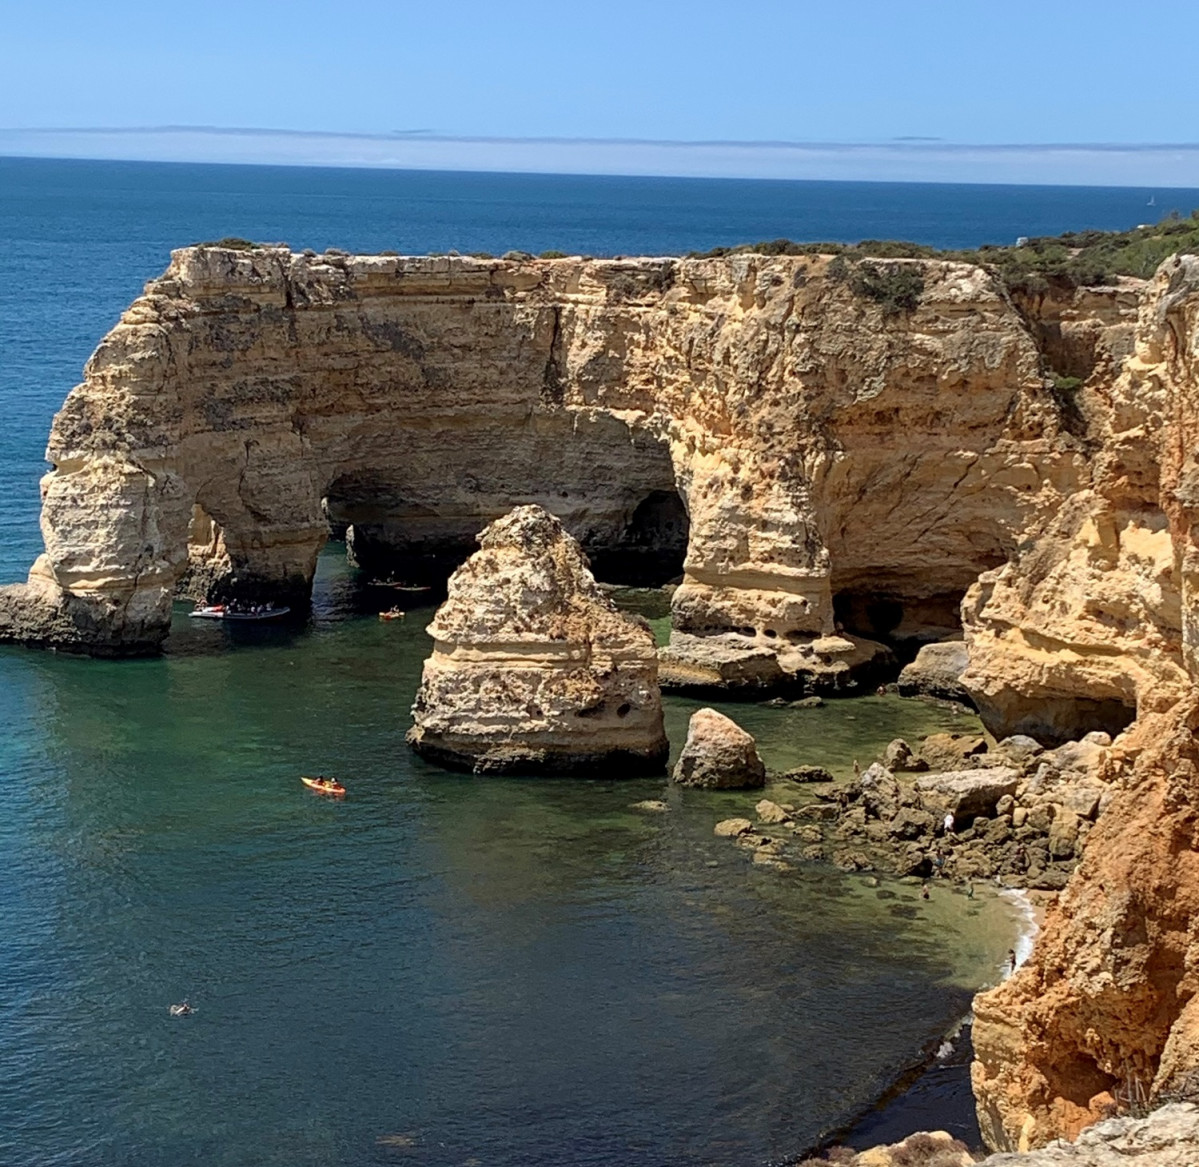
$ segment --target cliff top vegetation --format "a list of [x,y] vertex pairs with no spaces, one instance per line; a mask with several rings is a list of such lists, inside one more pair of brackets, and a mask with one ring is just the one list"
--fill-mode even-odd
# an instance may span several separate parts
[[[879,301],[887,311],[909,311],[922,290],[919,279],[859,261],[895,259],[946,259],[981,265],[995,269],[1010,291],[1034,295],[1054,289],[1109,285],[1121,276],[1149,278],[1164,259],[1175,253],[1199,253],[1199,208],[1184,216],[1175,210],[1157,223],[1119,232],[1089,230],[1021,239],[1011,245],[985,244],[976,249],[944,249],[898,240],[864,240],[855,244],[828,242],[802,243],[783,238],[689,253],[689,258],[715,258],[737,254],[788,255],[832,255],[840,261],[831,273],[853,281],[855,291]],[[264,246],[238,237],[194,245],[250,250]],[[509,251],[504,259],[533,259],[528,252]],[[553,250],[540,253],[542,259],[565,258],[565,252]],[[472,252],[475,258],[492,259],[490,252]]]
[[1010,290],[1034,295],[1054,287],[1065,288],[1111,284],[1121,275],[1147,279],[1170,254],[1199,252],[1199,209],[1185,217],[1174,211],[1157,223],[1119,232],[1088,230],[1053,236],[1023,238],[1012,245],[984,245],[976,249],[944,250],[903,241],[865,240],[856,244],[828,243],[802,243],[781,239],[691,253],[691,258],[711,258],[740,253],[776,255],[835,255],[846,261],[898,258],[957,260],[995,268]]

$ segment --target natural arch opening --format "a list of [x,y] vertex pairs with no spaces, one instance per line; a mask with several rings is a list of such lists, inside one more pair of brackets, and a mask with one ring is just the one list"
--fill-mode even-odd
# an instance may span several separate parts
[[215,597],[230,574],[232,567],[221,525],[197,502],[193,507],[187,538],[187,565],[176,586],[176,596],[198,602],[206,602]]
[[689,519],[683,502],[676,489],[652,491],[636,505],[626,525],[614,542],[589,549],[595,575],[605,582],[641,587],[660,587],[682,576],[689,538]]
[[514,418],[456,419],[453,427],[416,428],[405,433],[402,444],[369,452],[360,465],[334,474],[324,492],[322,509],[332,532],[344,531],[349,561],[369,578],[417,586],[439,586],[477,547],[476,534],[517,505],[536,504],[557,516],[582,545],[600,581],[639,586],[659,586],[681,575],[690,531],[686,509],[676,487],[673,465],[667,444],[611,415],[558,412]]

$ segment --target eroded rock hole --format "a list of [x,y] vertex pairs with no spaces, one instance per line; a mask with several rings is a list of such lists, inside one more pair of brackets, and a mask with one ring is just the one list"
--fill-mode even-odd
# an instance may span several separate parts
[[323,511],[332,533],[344,532],[349,560],[371,578],[438,587],[477,547],[476,534],[518,505],[537,504],[559,518],[588,554],[596,579],[615,584],[656,587],[681,577],[689,533],[688,515],[675,486],[674,467],[666,444],[612,416],[581,417],[565,410],[531,417],[467,420],[452,430],[405,432],[403,442],[372,453],[368,463],[335,474],[324,492]]

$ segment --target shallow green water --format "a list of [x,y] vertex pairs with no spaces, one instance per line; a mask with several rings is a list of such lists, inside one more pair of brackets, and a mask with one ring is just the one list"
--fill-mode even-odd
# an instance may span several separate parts
[[[756,869],[711,827],[717,819],[749,810],[760,794],[675,791],[662,780],[615,782],[479,779],[443,773],[411,756],[403,744],[432,610],[389,624],[373,618],[380,598],[363,595],[332,553],[324,557],[313,622],[304,630],[224,628],[181,619],[162,660],[110,663],[13,650],[0,651],[3,915],[0,951],[0,1162],[27,1164],[488,1164],[756,1164],[783,1158],[862,1107],[923,1044],[960,1014],[973,988],[995,979],[1015,922],[1007,903],[940,892],[925,904],[912,886],[871,882],[813,865],[787,874]],[[772,769],[812,761],[844,774],[894,737],[974,724],[971,719],[900,699],[871,697],[801,711],[725,706],[752,733]],[[341,775],[351,790],[343,804],[310,796],[297,777],[314,771]],[[669,700],[668,731],[677,748],[696,702]],[[665,796],[671,812],[646,816],[630,803]],[[172,1020],[166,1005],[189,995],[198,1012]]]

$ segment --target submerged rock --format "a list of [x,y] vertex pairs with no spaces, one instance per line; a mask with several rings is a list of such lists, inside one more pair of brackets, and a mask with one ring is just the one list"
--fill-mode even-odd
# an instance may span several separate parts
[[755,811],[760,822],[765,825],[774,825],[792,822],[792,815],[780,805],[768,799],[762,799],[756,804]]
[[425,664],[407,740],[420,755],[449,768],[485,773],[600,773],[628,776],[662,772],[667,754],[653,634],[643,619],[621,613],[595,582],[580,547],[555,517],[536,506],[523,506],[491,524],[479,537],[480,549],[450,577],[447,597],[427,630],[436,643]]
[[815,765],[802,765],[783,772],[778,775],[779,780],[800,783],[824,783],[834,781],[834,776],[827,768]]
[[734,838],[754,832],[753,823],[748,819],[737,817],[719,821],[714,828],[714,834],[718,837],[729,837]]
[[673,773],[673,780],[678,784],[716,789],[754,788],[765,785],[766,772],[752,736],[729,718],[710,708],[703,708],[693,714],[690,720],[687,739]]

